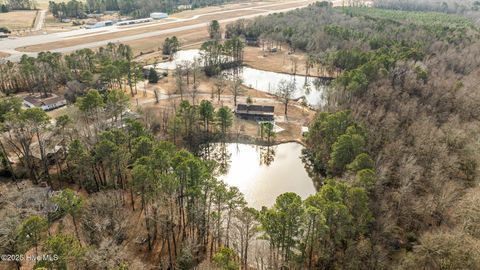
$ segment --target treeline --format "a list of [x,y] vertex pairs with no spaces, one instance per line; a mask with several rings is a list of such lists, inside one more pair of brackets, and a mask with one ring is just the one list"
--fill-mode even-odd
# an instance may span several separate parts
[[[420,265],[425,269],[475,269],[480,267],[480,255],[476,247],[480,242],[480,238],[472,230],[480,212],[474,206],[478,199],[478,173],[479,155],[475,151],[479,112],[476,105],[480,99],[477,90],[478,80],[473,74],[479,71],[475,59],[478,55],[478,30],[470,20],[460,16],[435,12],[409,12],[394,10],[363,8],[332,8],[326,3],[317,3],[306,8],[282,14],[275,14],[245,22],[233,24],[228,29],[243,35],[265,40],[272,40],[304,52],[328,69],[340,71],[332,89],[328,91],[325,112],[320,112],[310,128],[305,155],[309,170],[321,186],[326,178],[337,177],[343,182],[363,184],[366,189],[371,190],[371,209],[375,217],[375,222],[370,233],[373,246],[378,248],[373,258],[378,263],[369,269],[382,269],[392,265],[400,269],[415,269]],[[337,263],[346,263],[355,255],[337,258]],[[333,269],[323,264],[320,268]]]
[[[330,8],[330,4],[323,2],[318,2],[309,7],[295,11],[289,12],[287,17],[282,13],[247,21],[241,20],[226,26],[226,35],[240,35],[252,39],[272,41],[278,44],[286,44],[293,50],[307,51],[311,56],[319,59],[329,49],[341,49],[358,45],[367,44],[373,48],[400,42],[420,43],[421,37],[429,38],[428,42],[433,42],[437,39],[449,39],[453,42],[460,42],[466,37],[464,33],[473,26],[473,22],[466,18],[454,15],[447,15],[436,13],[416,13],[366,8],[346,8],[340,9]],[[408,36],[401,29],[405,29],[411,20],[423,25],[416,34]],[[318,12],[315,20],[310,18],[314,12]],[[321,23],[322,27],[315,27],[316,23]],[[381,30],[389,31],[381,34],[377,32]]]
[[480,7],[480,1],[457,1],[453,0],[447,1],[431,1],[425,0],[421,1],[405,0],[400,1],[398,0],[380,0],[374,2],[374,7],[397,10],[412,11],[431,11],[435,12],[458,13],[463,13],[472,10],[477,11]]
[[151,12],[162,12],[171,13],[179,11],[179,6],[189,6],[193,9],[208,6],[222,4],[234,1],[232,0],[191,0],[187,1],[175,0],[163,0],[159,1],[147,0],[88,0],[84,3],[76,0],[70,0],[67,2],[49,2],[49,9],[55,17],[62,18],[83,18],[90,13],[103,13],[106,11],[117,11],[121,14],[131,16],[134,18],[142,18],[149,17]]
[[214,40],[208,41],[202,44],[201,49],[203,63],[203,67],[206,75],[211,76],[218,75],[222,70],[230,68],[235,68],[241,66],[243,63],[244,44],[238,37],[234,37],[223,42],[223,43],[218,40]]
[[83,2],[82,2],[75,0],[71,0],[67,2],[60,2],[58,3],[53,1],[49,1],[49,4],[48,9],[52,14],[54,17],[62,19],[65,18],[75,18],[79,19],[86,18],[86,8]]
[[329,113],[323,112],[318,114],[311,128],[308,138],[308,143],[311,147],[304,150],[304,157],[310,172],[313,172],[313,176],[320,175],[324,178],[329,177],[339,177],[348,171],[357,174],[358,180],[367,189],[371,189],[375,183],[374,162],[367,152],[366,143],[367,132],[361,126],[354,122],[349,111],[341,111],[334,113]]
[[4,13],[8,12],[12,10],[29,10],[36,9],[36,2],[33,0],[7,0],[4,2],[0,2],[0,13]]
[[1,3],[0,6],[0,13],[5,13],[10,11],[10,9],[8,5],[6,4]]
[[102,47],[95,51],[88,49],[79,50],[67,55],[63,55],[59,53],[43,52],[39,53],[37,57],[31,57],[24,55],[18,63],[8,62],[0,64],[0,91],[7,95],[13,94],[22,91],[26,91],[30,93],[41,93],[44,95],[48,95],[53,92],[64,86],[67,88],[67,97],[70,101],[74,101],[76,96],[80,95],[90,88],[102,89],[108,87],[116,87],[124,90],[129,89],[132,96],[137,93],[136,86],[138,81],[143,79],[144,75],[141,67],[134,62],[131,48],[127,45],[110,43],[106,47]]

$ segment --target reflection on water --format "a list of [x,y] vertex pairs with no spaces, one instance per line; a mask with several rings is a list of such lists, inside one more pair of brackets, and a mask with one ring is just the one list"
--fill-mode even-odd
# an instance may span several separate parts
[[268,166],[271,165],[274,160],[275,156],[275,150],[276,146],[259,146],[260,158],[260,165],[264,165]]
[[310,106],[317,107],[324,105],[324,95],[326,87],[325,83],[321,82],[321,80],[314,77],[309,77],[297,75],[296,76],[288,74],[266,71],[255,69],[248,67],[243,67],[240,74],[244,85],[257,90],[274,94],[276,94],[280,81],[293,82],[295,86],[295,90],[292,96],[294,99],[305,98],[305,102]]
[[[265,71],[243,66],[240,70],[240,75],[244,85],[253,88],[257,90],[274,94],[276,93],[279,83],[283,80],[289,82],[294,82],[296,87],[293,97],[294,99],[305,98],[305,102],[312,107],[318,107],[324,104],[324,96],[326,88],[326,83],[320,79],[315,77],[309,77],[297,75],[295,76],[288,74]],[[200,59],[201,55],[200,50],[196,49],[190,50],[182,50],[177,52],[172,61],[159,63],[152,65],[146,66],[146,68],[154,67],[160,69],[174,70],[178,64],[180,64],[186,61],[192,62],[196,59]],[[225,70],[224,74],[228,74],[230,72]]]
[[200,50],[196,49],[193,49],[189,50],[182,50],[177,52],[174,56],[172,61],[163,62],[152,65],[149,65],[148,68],[153,67],[157,69],[161,69],[174,70],[178,64],[181,64],[186,61],[188,62],[192,62],[196,59],[200,59]]
[[272,206],[277,196],[286,192],[294,192],[304,198],[316,192],[314,185],[307,173],[301,160],[301,151],[303,147],[297,143],[288,143],[270,147],[244,144],[228,143],[229,144],[216,143],[205,147],[201,154],[206,158],[217,160],[221,168],[221,175],[219,178],[229,185],[238,187],[241,192],[245,195],[245,198],[249,205],[258,209],[264,206]]
[[223,143],[209,143],[201,145],[201,152],[200,154],[202,158],[216,161],[218,165],[218,173],[222,175],[227,174],[231,160],[232,154],[228,151],[227,144]]

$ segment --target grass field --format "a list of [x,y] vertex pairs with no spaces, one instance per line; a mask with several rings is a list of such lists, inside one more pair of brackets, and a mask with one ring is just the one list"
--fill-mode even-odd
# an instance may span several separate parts
[[29,29],[33,26],[33,23],[35,19],[36,13],[36,11],[13,11],[6,13],[2,13],[0,17],[0,26],[4,26],[14,31],[16,30]]

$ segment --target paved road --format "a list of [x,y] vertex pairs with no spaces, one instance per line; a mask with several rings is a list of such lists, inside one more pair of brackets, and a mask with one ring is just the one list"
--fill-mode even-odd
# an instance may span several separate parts
[[[124,36],[119,38],[115,38],[94,42],[90,42],[51,50],[51,51],[65,53],[84,48],[93,48],[105,45],[110,42],[125,42],[135,40],[148,38],[164,34],[171,34],[189,30],[202,28],[208,25],[210,19],[202,17],[227,13],[245,11],[251,11],[255,14],[234,16],[227,16],[228,18],[219,20],[220,23],[231,22],[243,18],[245,19],[277,12],[283,12],[302,7],[314,2],[314,0],[296,0],[292,1],[272,3],[249,7],[212,12],[194,16],[190,18],[182,19],[175,19],[171,21],[157,22],[130,27],[120,27],[114,26],[95,29],[81,29],[66,32],[16,38],[12,38],[0,41],[0,50],[11,55],[5,59],[12,61],[18,61],[24,53],[31,56],[36,56],[37,52],[18,52],[16,48],[62,41],[78,38],[81,34],[81,37],[102,36],[114,33],[128,31],[150,27],[157,25],[166,25],[174,23],[192,21],[198,21],[198,23],[191,24],[183,26],[178,26],[162,30],[153,30],[149,32]],[[282,6],[289,3],[293,6],[275,10],[276,6]]]

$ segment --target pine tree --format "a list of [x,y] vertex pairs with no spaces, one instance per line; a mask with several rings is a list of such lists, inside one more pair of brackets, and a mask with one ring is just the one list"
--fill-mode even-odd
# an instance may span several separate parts
[[157,83],[159,80],[159,78],[157,73],[155,69],[153,68],[151,68],[149,72],[149,74],[148,79],[149,83]]

